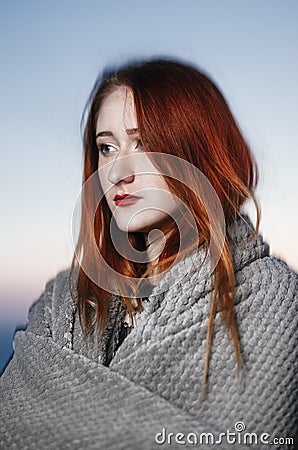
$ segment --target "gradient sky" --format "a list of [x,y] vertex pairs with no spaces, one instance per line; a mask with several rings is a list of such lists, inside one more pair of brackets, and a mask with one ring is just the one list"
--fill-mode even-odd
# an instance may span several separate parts
[[47,281],[59,271],[69,266],[72,254],[70,226],[73,207],[80,188],[82,165],[81,139],[79,126],[82,111],[96,76],[107,65],[123,62],[131,58],[158,55],[179,57],[199,65],[210,74],[223,91],[259,163],[260,181],[257,193],[263,212],[261,229],[274,254],[280,256],[298,270],[298,239],[296,235],[298,220],[297,200],[298,182],[297,166],[298,44],[298,3],[294,0],[219,0],[81,1],[77,0],[9,2],[0,1],[0,42],[1,68],[0,72],[1,210],[0,326],[4,319],[24,323],[29,305],[41,294]]

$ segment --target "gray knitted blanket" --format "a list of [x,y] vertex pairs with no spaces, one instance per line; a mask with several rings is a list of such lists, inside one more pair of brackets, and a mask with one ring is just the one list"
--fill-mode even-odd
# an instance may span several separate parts
[[59,449],[117,449],[196,448],[208,449],[213,446],[224,449],[256,448],[261,449],[289,449],[295,446],[286,439],[294,438],[297,428],[298,406],[298,276],[280,259],[270,256],[268,247],[260,235],[249,244],[243,243],[251,233],[251,224],[238,220],[230,230],[236,275],[237,293],[235,304],[236,317],[239,331],[243,366],[239,377],[232,343],[217,313],[215,320],[207,393],[203,395],[201,387],[206,346],[206,338],[211,290],[211,279],[208,273],[208,260],[201,269],[202,253],[192,254],[173,266],[152,292],[137,320],[136,326],[119,347],[109,366],[105,366],[104,353],[109,335],[100,340],[93,336],[87,342],[82,335],[75,306],[72,302],[67,283],[68,271],[62,272],[48,283],[42,296],[30,311],[27,329],[16,333],[14,343],[15,353],[0,381],[0,449]]

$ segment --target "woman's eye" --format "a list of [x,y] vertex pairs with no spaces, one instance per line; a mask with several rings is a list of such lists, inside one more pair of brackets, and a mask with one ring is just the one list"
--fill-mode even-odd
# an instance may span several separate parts
[[111,153],[112,152],[117,151],[115,147],[113,145],[109,144],[100,144],[99,147],[99,149],[103,155],[107,155]]
[[141,139],[137,140],[136,147],[134,148],[139,149],[143,149],[143,145],[141,140],[139,140]]

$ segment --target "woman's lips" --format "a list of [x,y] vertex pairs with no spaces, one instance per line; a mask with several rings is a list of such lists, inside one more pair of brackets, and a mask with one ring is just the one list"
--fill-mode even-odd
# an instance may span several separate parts
[[140,197],[139,197],[131,195],[126,195],[122,196],[115,196],[114,201],[117,206],[127,206],[131,205],[135,203],[142,198]]

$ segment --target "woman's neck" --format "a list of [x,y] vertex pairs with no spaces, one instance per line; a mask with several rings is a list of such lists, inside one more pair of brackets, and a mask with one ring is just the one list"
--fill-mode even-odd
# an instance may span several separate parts
[[[158,229],[151,230],[145,237],[147,253],[148,259],[147,268],[151,267],[158,262],[160,255],[164,248],[166,240],[164,233]],[[162,276],[158,274],[157,270],[155,269],[151,272],[150,272],[148,280],[151,285],[157,285],[159,281]]]

